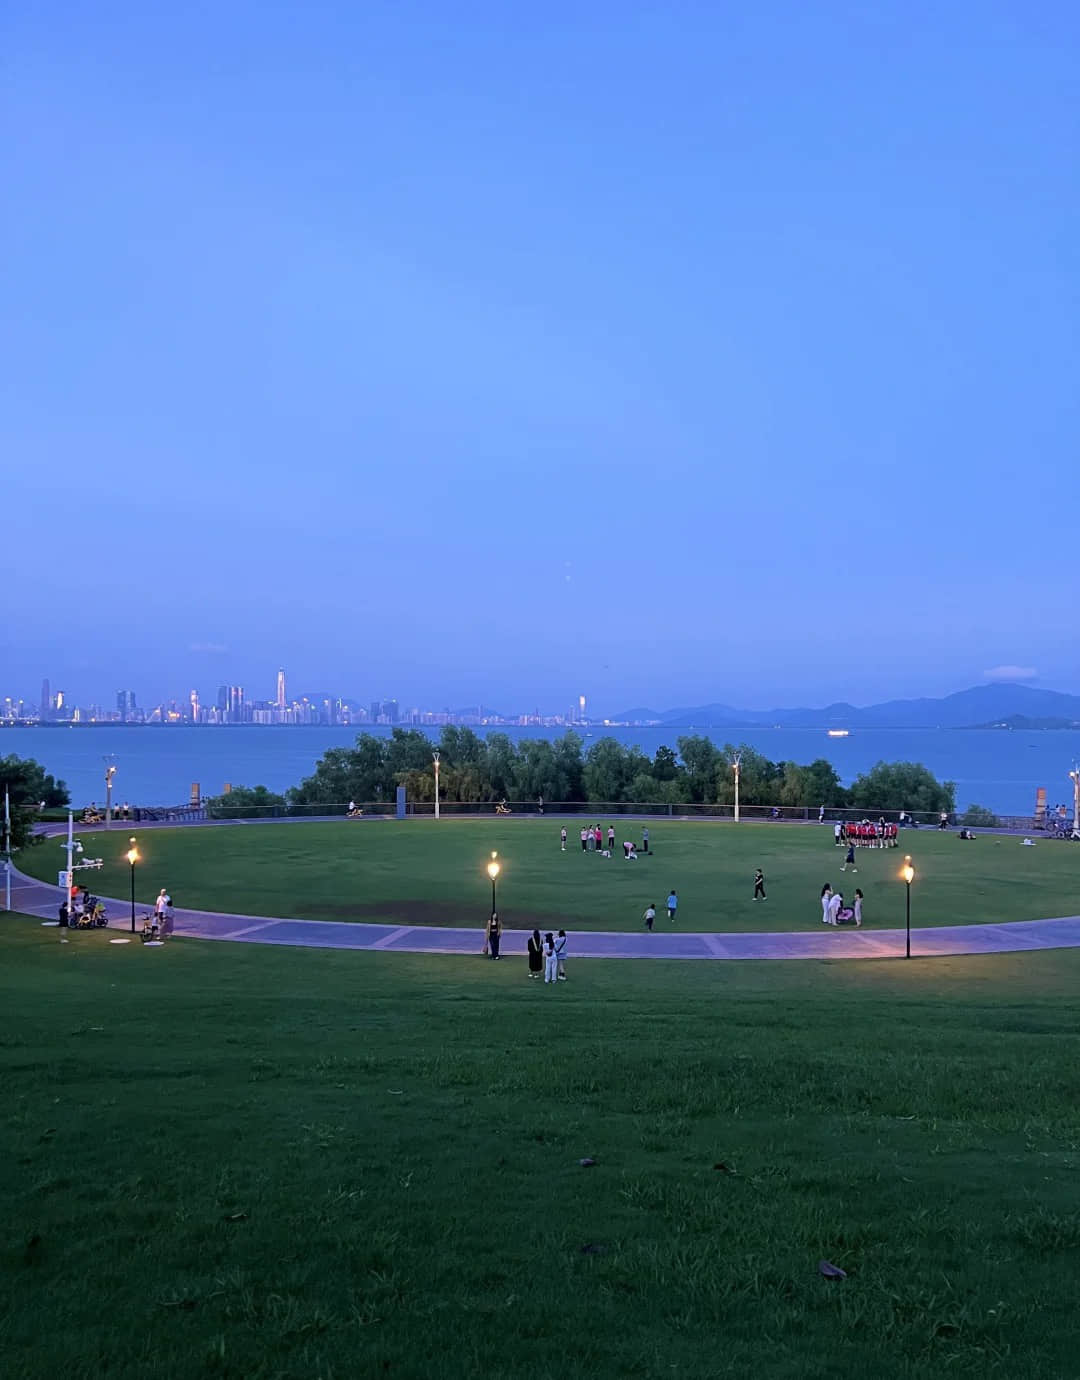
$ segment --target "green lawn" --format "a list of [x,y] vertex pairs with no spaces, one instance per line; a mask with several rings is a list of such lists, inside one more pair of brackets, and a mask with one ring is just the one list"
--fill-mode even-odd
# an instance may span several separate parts
[[[1080,954],[1060,952],[900,963],[576,963],[556,989],[528,982],[519,964],[178,942],[158,950],[110,945],[108,932],[61,937],[29,920],[0,920],[0,1221],[0,1372],[6,1377],[135,1380],[486,1376],[528,1380],[574,1377],[984,1377],[1049,1380],[1078,1374],[1075,1264],[1080,1242],[1080,1123],[1076,1095]],[[835,1283],[816,1274],[823,1257],[849,1272]]]
[[[650,826],[655,855],[633,863],[582,854],[575,839],[560,853],[557,821],[524,819],[508,821],[393,821],[244,825],[136,832],[143,860],[137,870],[138,898],[147,905],[165,885],[178,906],[259,915],[461,926],[482,925],[491,901],[484,866],[495,849],[502,865],[497,902],[506,924],[516,929],[565,924],[567,928],[635,929],[649,900],[661,907],[672,885],[680,895],[678,926],[685,930],[794,930],[820,924],[820,889],[827,880],[850,896],[857,884],[866,895],[865,922],[870,929],[903,925],[904,895],[898,872],[905,849],[911,849],[918,874],[913,893],[914,918],[918,926],[1042,918],[1075,914],[1080,908],[1080,847],[1043,840],[1025,849],[1016,837],[980,836],[973,844],[927,829],[904,835],[902,850],[858,850],[856,876],[841,874],[843,853],[833,847],[831,829],[808,826],[666,822]],[[103,856],[104,869],[87,875],[93,889],[122,898],[128,894],[127,830],[83,834],[87,857]],[[56,839],[20,854],[21,867],[53,882],[65,856]],[[752,877],[757,865],[767,873],[768,901],[752,903]]]

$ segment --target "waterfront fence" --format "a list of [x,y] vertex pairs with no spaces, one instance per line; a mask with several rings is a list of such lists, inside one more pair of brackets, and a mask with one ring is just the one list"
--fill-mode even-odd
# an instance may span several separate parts
[[[544,802],[542,814],[537,801],[507,801],[511,818],[573,820],[578,828],[585,823],[606,823],[622,818],[732,821],[734,817],[734,805],[679,802]],[[217,800],[213,805],[134,808],[125,817],[114,811],[114,824],[149,822],[159,823],[275,819],[345,819],[349,813],[348,802],[325,802],[254,807],[228,804]],[[740,805],[740,816],[743,821],[816,824],[820,818],[818,806]],[[862,810],[847,808],[826,808],[822,827],[834,827],[836,822],[883,821],[898,824],[900,811]],[[499,818],[499,802],[459,802],[442,800],[439,813],[445,818]],[[1033,816],[997,815],[997,828],[1020,832],[1042,831],[1045,826]],[[396,816],[394,801],[356,802],[364,818]],[[936,812],[906,812],[904,817],[916,828],[938,828],[940,817]],[[406,816],[413,818],[433,818],[433,801],[407,801]],[[949,816],[950,827],[957,827],[964,812],[958,811]]]

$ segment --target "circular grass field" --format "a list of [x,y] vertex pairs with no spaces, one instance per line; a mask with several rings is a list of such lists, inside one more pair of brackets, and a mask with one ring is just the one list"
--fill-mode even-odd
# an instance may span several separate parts
[[[616,931],[640,928],[645,906],[656,903],[658,929],[669,927],[664,901],[673,887],[680,896],[676,927],[684,931],[786,931],[811,929],[820,924],[820,891],[826,880],[850,898],[856,886],[863,890],[865,928],[895,928],[904,924],[904,887],[898,875],[906,851],[917,869],[912,896],[914,926],[1016,921],[1070,915],[1080,911],[1080,846],[1040,839],[1028,848],[1017,837],[986,834],[966,843],[952,833],[923,830],[902,833],[900,849],[857,849],[855,874],[841,872],[844,853],[833,845],[832,826],[668,821],[649,823],[652,853],[628,864],[620,855],[623,837],[641,841],[641,820],[616,825],[619,855],[608,859],[580,850],[580,822],[568,821],[567,851],[560,851],[560,817],[502,820],[395,820],[245,824],[136,831],[141,860],[136,873],[137,900],[148,906],[164,885],[179,908],[310,919],[482,928],[492,896],[485,868],[493,850],[500,861],[497,906],[508,928],[557,927]],[[86,858],[102,857],[102,871],[82,873],[92,891],[116,898],[128,896],[128,828],[82,833]],[[21,854],[18,865],[34,876],[53,882],[64,861],[61,840],[51,838]],[[753,875],[758,866],[765,872],[769,899],[753,902]]]

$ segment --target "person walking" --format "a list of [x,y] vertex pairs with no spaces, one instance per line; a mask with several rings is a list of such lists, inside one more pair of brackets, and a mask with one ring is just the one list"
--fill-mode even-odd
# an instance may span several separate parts
[[547,931],[544,941],[544,956],[545,960],[544,977],[544,983],[556,983],[558,978],[557,967],[558,962],[555,947],[554,935]]
[[652,932],[655,920],[656,910],[654,903],[650,903],[647,907],[644,913],[643,918],[645,926],[648,931]]
[[759,867],[755,872],[754,881],[754,892],[753,899],[754,901],[767,899],[766,895],[764,873]]
[[616,833],[613,826],[608,826],[607,839],[608,850],[612,853],[614,853],[616,838]]
[[857,868],[855,865],[855,850],[853,842],[849,842],[844,862],[841,868],[842,873],[847,871],[849,867],[853,873],[857,873]]
[[500,957],[499,949],[500,945],[502,927],[498,912],[493,912],[489,921],[487,929],[487,939],[491,960],[498,961]]
[[555,954],[557,962],[557,980],[566,980],[565,965],[565,960],[567,949],[567,937],[564,929],[561,928],[555,941]]
[[676,891],[672,888],[667,898],[666,905],[669,917],[669,922],[674,923],[678,906],[678,899]]
[[530,979],[538,979],[543,971],[543,953],[541,936],[538,929],[534,929],[528,940],[528,975]]
[[853,906],[854,916],[854,922],[856,926],[861,926],[862,922],[862,905],[864,897],[860,889],[856,888],[854,895],[854,902]]
[[560,838],[561,840],[561,851],[566,851],[567,841],[567,831],[564,825],[561,830]]
[[829,905],[832,894],[831,884],[825,883],[821,891],[822,923],[829,924]]

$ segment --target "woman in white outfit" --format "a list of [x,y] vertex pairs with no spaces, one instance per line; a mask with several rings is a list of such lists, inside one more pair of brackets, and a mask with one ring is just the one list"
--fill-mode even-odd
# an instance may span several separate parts
[[558,959],[555,948],[555,942],[552,932],[547,932],[544,941],[545,972],[544,983],[557,983],[557,971]]
[[823,887],[821,893],[822,917],[822,923],[829,923],[829,904],[832,894],[831,884],[826,883]]

